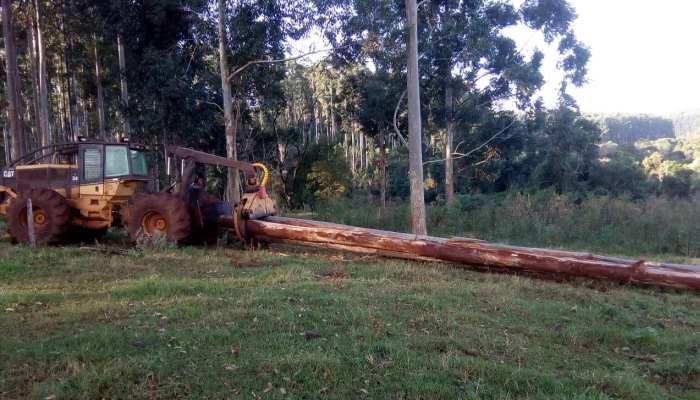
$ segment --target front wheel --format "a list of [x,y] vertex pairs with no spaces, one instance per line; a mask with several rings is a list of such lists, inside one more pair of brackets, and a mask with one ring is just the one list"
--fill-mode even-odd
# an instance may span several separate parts
[[134,199],[133,204],[129,213],[127,225],[130,237],[135,242],[144,237],[162,236],[175,243],[183,243],[188,239],[191,233],[191,218],[186,204],[182,198],[177,195],[169,193],[156,193],[142,195]]
[[53,244],[65,239],[65,234],[70,226],[71,218],[71,210],[65,198],[55,191],[50,189],[30,189],[26,193],[22,193],[11,202],[7,213],[8,231],[13,241],[26,244],[30,242],[29,236],[27,200],[32,199],[32,216],[36,242],[40,244]]

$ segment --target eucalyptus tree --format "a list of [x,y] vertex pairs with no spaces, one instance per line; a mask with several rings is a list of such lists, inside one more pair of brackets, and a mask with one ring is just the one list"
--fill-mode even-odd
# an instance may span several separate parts
[[216,78],[219,72],[212,60],[213,45],[216,41],[215,32],[208,21],[202,22],[202,15],[210,11],[209,4],[203,0],[100,0],[91,1],[96,19],[99,23],[100,51],[104,66],[104,78],[107,112],[111,117],[111,130],[117,134],[128,134],[138,140],[159,143],[176,143],[208,150],[217,151],[223,142],[215,134],[218,112]]
[[351,78],[359,96],[356,105],[356,112],[357,118],[363,129],[364,133],[371,137],[378,146],[379,154],[378,161],[380,198],[379,201],[380,209],[384,209],[386,205],[387,181],[387,141],[393,129],[393,108],[386,106],[394,102],[402,87],[397,85],[389,74],[385,72],[372,72],[367,69],[362,69]]
[[[216,6],[217,14],[216,19],[220,73],[225,127],[226,149],[227,157],[237,159],[237,137],[239,126],[248,106],[255,103],[257,97],[264,93],[275,92],[279,94],[279,82],[284,78],[285,43],[289,39],[298,39],[310,27],[315,8],[313,3],[301,0],[265,0],[261,1],[243,0],[217,0]],[[230,200],[236,201],[239,197],[238,171],[230,171],[226,194]]]
[[[388,74],[394,79],[405,82],[408,95],[409,155],[409,177],[411,184],[411,217],[412,231],[417,234],[426,234],[423,180],[421,108],[419,89],[420,74],[418,67],[419,49],[419,33],[426,27],[418,25],[418,6],[415,0],[400,1],[396,0],[356,0],[347,5],[338,5],[339,12],[331,20],[335,29],[328,29],[326,37],[340,49],[334,54],[337,59],[361,64],[368,63],[380,74]],[[393,103],[404,97],[397,93]]]
[[427,0],[423,11],[424,21],[429,27],[427,38],[426,60],[430,65],[430,84],[435,88],[434,93],[442,114],[443,141],[445,170],[445,194],[448,201],[454,198],[454,139],[461,116],[477,116],[491,109],[497,101],[510,99],[520,108],[528,107],[537,90],[543,85],[544,81],[540,71],[544,54],[537,49],[528,57],[525,53],[507,33],[508,28],[523,25],[542,33],[547,43],[557,42],[560,55],[559,67],[565,72],[565,81],[579,86],[584,82],[589,52],[576,38],[571,26],[576,17],[575,11],[566,0],[525,0],[519,8],[505,0]]
[[407,87],[409,131],[408,145],[409,151],[409,169],[411,214],[412,232],[418,235],[427,235],[426,216],[423,184],[422,137],[422,129],[420,95],[420,79],[418,65],[418,28],[417,5],[416,0],[406,0],[406,17],[408,34],[407,57]]
[[15,29],[13,25],[14,20],[13,15],[13,8],[11,0],[2,0],[2,16],[5,59],[6,88],[8,107],[8,114],[10,129],[10,136],[12,144],[11,149],[11,158],[16,159],[22,156],[25,150],[25,139],[23,129],[23,122],[21,104],[21,91],[20,87],[21,83],[19,76],[17,58],[17,49],[15,39]]

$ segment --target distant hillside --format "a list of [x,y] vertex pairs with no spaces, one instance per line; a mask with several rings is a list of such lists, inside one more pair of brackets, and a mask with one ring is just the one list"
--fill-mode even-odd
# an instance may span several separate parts
[[643,140],[651,140],[663,138],[671,138],[675,137],[674,121],[672,119],[656,116],[641,114],[594,114],[590,116],[599,123],[603,132],[603,141],[612,141],[619,144],[633,144],[638,141]]
[[678,137],[700,136],[700,109],[674,114],[670,116],[673,121],[674,130],[677,138]]

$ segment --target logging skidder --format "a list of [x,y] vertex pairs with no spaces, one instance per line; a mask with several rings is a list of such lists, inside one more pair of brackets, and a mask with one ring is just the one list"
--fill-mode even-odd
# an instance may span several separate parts
[[[266,195],[267,170],[263,165],[236,161],[183,147],[169,146],[165,148],[168,176],[172,165],[177,165],[180,179],[161,192],[150,191],[154,182],[144,146],[123,142],[89,141],[84,140],[76,143],[59,144],[41,148],[19,159],[3,170],[0,180],[0,215],[4,215],[12,242],[27,244],[30,240],[29,232],[33,227],[38,244],[53,244],[63,242],[77,234],[81,236],[101,236],[112,226],[125,226],[132,240],[136,241],[143,237],[161,235],[178,244],[216,240],[219,232],[219,216],[236,214],[240,218],[258,218],[276,213],[275,203]],[[246,178],[244,182],[245,193],[240,203],[232,206],[205,192],[201,178],[193,176],[196,163],[233,168],[243,172]],[[31,200],[32,213],[28,213],[27,204]],[[257,178],[262,170],[262,182]]]
[[[250,249],[267,242],[286,243],[415,260],[438,261],[530,272],[583,277],[700,290],[700,266],[672,264],[599,256],[593,254],[501,245],[470,238],[444,238],[393,232],[277,216],[276,204],[265,192],[269,174],[263,164],[237,161],[186,148],[165,146],[166,172],[169,184],[163,192],[151,192],[154,183],[143,147],[125,142],[83,141],[44,148],[22,158],[4,169],[0,184],[0,214],[5,216],[10,236],[14,242],[29,243],[32,227],[37,244],[47,244],[63,242],[71,232],[101,234],[112,226],[126,226],[132,240],[159,235],[179,244],[215,241],[221,231],[228,230]],[[244,193],[239,204],[227,203],[204,191],[204,180],[195,174],[195,164],[215,165],[241,171],[244,175]],[[172,174],[180,177],[170,184]]]

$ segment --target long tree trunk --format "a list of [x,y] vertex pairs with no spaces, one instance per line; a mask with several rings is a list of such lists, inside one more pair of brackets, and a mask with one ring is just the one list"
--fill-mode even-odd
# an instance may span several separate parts
[[123,131],[126,136],[130,136],[130,128],[126,111],[129,105],[127,81],[126,78],[126,73],[125,50],[122,35],[117,35],[118,58],[120,77],[121,100],[123,112],[122,113]]
[[[236,143],[236,130],[234,125],[236,122],[233,117],[233,103],[230,83],[228,78],[229,72],[228,61],[226,55],[226,50],[227,46],[225,32],[225,0],[218,0],[218,10],[219,14],[218,19],[219,50],[220,62],[220,69],[222,85],[222,91],[224,114],[226,145],[226,156],[231,159],[237,160]],[[239,179],[239,172],[229,167],[228,172],[228,180],[226,194],[227,199],[234,204],[240,202]]]
[[50,145],[52,141],[52,137],[50,129],[50,118],[49,103],[47,66],[41,13],[41,2],[38,0],[34,0],[36,35],[36,44],[38,64],[39,90],[39,104],[38,121],[40,125],[41,139],[41,145],[46,146]]
[[[259,241],[287,243],[392,257],[425,261],[436,260],[473,266],[485,266],[557,276],[577,276],[591,278],[700,290],[700,268],[696,265],[684,265],[617,258],[577,252],[501,245],[476,239],[431,237],[356,227],[317,221],[272,216],[260,220],[252,219],[245,222],[246,232]],[[226,216],[219,220],[223,226],[234,227],[233,218]]]
[[42,132],[43,128],[40,122],[40,109],[39,100],[41,96],[39,87],[38,56],[36,33],[36,28],[33,15],[30,12],[29,17],[29,26],[27,32],[28,56],[30,63],[30,69],[32,92],[31,99],[26,101],[31,104],[31,112],[28,112],[28,120],[30,132],[28,136],[40,143],[43,136]]
[[330,109],[329,113],[330,121],[330,137],[333,142],[335,142],[337,132],[336,121],[335,112],[336,114],[335,105],[335,91],[333,86],[331,84],[330,91]]
[[22,156],[25,150],[21,104],[20,99],[20,85],[19,74],[17,64],[17,55],[14,34],[12,26],[12,12],[10,0],[2,0],[2,8],[3,32],[5,51],[6,73],[6,87],[8,106],[8,116],[10,124],[10,134],[12,143],[11,148],[11,158],[15,160]]
[[351,171],[354,175],[356,168],[356,162],[355,139],[355,123],[351,121],[351,128],[350,126],[351,135],[349,144],[350,152],[351,157],[350,158]]
[[66,141],[70,141],[74,137],[73,128],[71,121],[72,112],[71,99],[71,93],[66,62],[66,53],[64,48],[61,54],[61,76],[59,82],[62,89],[62,99],[64,106],[64,113],[63,117],[66,130],[64,133],[64,137]]
[[453,88],[449,80],[445,89],[445,106],[446,130],[445,153],[445,197],[448,204],[454,200],[454,178],[453,155],[454,129],[455,127],[453,111],[454,104],[453,95]]
[[386,207],[387,176],[387,168],[386,145],[386,134],[380,134],[378,140],[379,138],[379,145],[380,155],[379,159],[380,167],[380,202],[379,200],[380,211],[383,211]]
[[320,139],[319,126],[319,109],[318,104],[315,100],[314,103],[313,109],[314,117],[313,115],[314,121],[314,144],[318,144]]
[[9,144],[10,142],[9,136],[10,137],[7,127],[7,124],[3,124],[3,148],[5,159],[4,157],[5,165],[9,165],[12,161],[11,156],[11,152]]
[[70,82],[72,89],[74,101],[74,114],[72,118],[73,132],[74,135],[73,140],[78,140],[78,136],[83,136],[83,128],[82,117],[85,108],[82,88],[79,84],[77,76],[74,70],[71,75]]
[[66,141],[70,141],[75,137],[73,129],[72,118],[73,112],[72,99],[72,95],[67,63],[68,61],[68,49],[70,45],[70,40],[66,34],[65,23],[65,2],[62,0],[60,7],[60,16],[59,20],[60,24],[60,31],[62,44],[60,53],[60,78],[59,83],[61,86],[63,95],[62,99],[64,106],[64,113],[63,117],[66,130],[64,133],[64,137]]
[[420,101],[419,87],[417,35],[417,7],[416,0],[406,0],[407,23],[409,36],[407,64],[408,121],[409,129],[409,169],[412,233],[419,235],[427,235],[423,182],[422,141],[422,135]]
[[94,44],[95,70],[95,75],[97,91],[97,105],[98,127],[99,136],[102,140],[106,140],[105,116],[103,87],[101,77],[101,69],[97,37],[96,35],[93,36]]
[[364,133],[361,132],[359,135],[359,143],[358,147],[359,155],[359,167],[360,171],[364,171],[365,167],[366,148],[365,137]]
[[[65,116],[66,109],[65,104],[65,99],[64,95],[63,90],[62,80],[59,72],[58,76],[55,76],[54,80],[54,84],[55,92],[57,98],[57,102],[58,114],[55,113],[55,118],[57,122],[54,126],[58,126],[58,131],[55,138],[53,140],[61,141],[66,139],[65,134],[67,130],[65,122],[66,121]],[[56,64],[60,69],[61,63],[60,58],[56,58]]]

